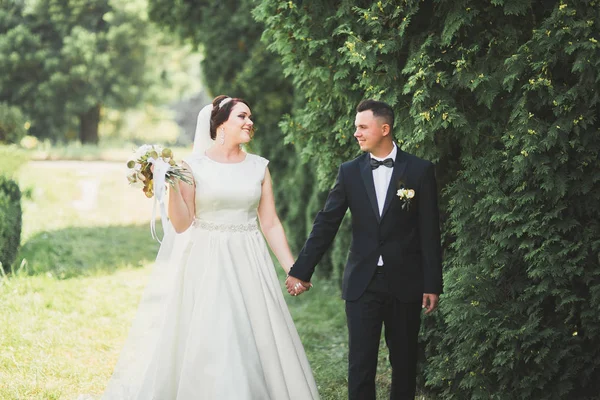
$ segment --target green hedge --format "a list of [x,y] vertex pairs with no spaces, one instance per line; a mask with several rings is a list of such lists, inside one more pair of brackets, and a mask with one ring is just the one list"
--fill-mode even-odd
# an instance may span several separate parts
[[5,272],[9,272],[16,257],[20,242],[22,222],[21,195],[20,189],[15,181],[4,176],[0,176],[0,261]]
[[[473,1],[422,0],[359,2],[349,0],[296,2],[261,0],[252,14],[267,27],[262,37],[281,58],[285,73],[294,81],[296,95],[304,97],[280,126],[288,141],[296,144],[323,189],[332,183],[339,164],[356,156],[356,144],[352,137],[355,105],[363,98],[376,98],[390,103],[397,113],[395,137],[404,150],[436,162],[444,242],[445,290],[438,313],[424,319],[422,336],[426,358],[420,389],[433,399],[510,400],[598,399],[600,391],[600,219],[597,212],[600,201],[600,97],[597,90],[600,79],[600,8],[597,1],[528,1],[513,0]],[[344,236],[336,240],[331,260],[336,269],[344,261]]]

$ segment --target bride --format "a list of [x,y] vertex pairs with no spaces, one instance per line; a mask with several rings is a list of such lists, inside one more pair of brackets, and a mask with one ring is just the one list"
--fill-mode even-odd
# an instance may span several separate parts
[[[267,248],[258,226],[287,274],[294,262],[284,231],[276,213],[267,159],[241,151],[241,145],[250,141],[253,131],[250,108],[243,99],[219,96],[199,113],[193,152],[184,165],[193,177],[193,186],[181,182],[169,191],[169,223],[150,279],[128,339],[102,399],[173,400],[219,399],[252,400],[319,399],[318,392],[307,358],[288,310]],[[297,287],[297,293],[304,291],[307,287]]]

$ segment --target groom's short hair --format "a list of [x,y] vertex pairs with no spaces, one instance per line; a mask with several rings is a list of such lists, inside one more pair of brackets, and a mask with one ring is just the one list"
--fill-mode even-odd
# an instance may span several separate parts
[[374,116],[381,118],[390,126],[390,131],[393,131],[394,125],[394,114],[393,110],[390,105],[384,102],[378,101],[372,99],[368,99],[360,102],[356,109],[357,112],[361,112],[371,110]]

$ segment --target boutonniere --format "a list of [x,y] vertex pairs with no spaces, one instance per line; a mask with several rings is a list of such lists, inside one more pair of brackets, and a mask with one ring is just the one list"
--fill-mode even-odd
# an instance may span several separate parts
[[399,188],[396,194],[398,196],[402,203],[402,209],[408,211],[410,206],[411,200],[414,198],[415,194],[415,190],[406,188],[403,182],[399,182]]

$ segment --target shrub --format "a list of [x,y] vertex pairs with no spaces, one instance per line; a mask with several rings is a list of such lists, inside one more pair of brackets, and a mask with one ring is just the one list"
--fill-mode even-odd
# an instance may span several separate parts
[[21,194],[19,187],[15,181],[4,176],[0,176],[0,262],[7,273],[15,259],[20,243],[22,221]]
[[25,125],[27,122],[19,108],[4,103],[0,103],[0,143],[18,144],[22,138],[26,135],[27,131]]

